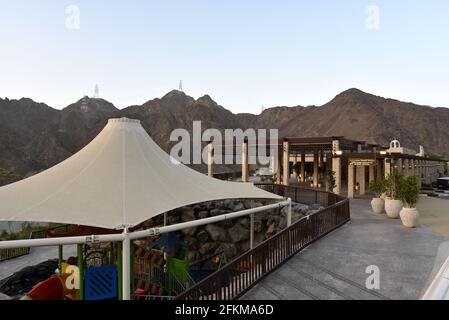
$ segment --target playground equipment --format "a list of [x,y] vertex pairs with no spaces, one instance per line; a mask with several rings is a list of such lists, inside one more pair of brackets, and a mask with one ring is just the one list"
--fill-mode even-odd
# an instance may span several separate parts
[[134,272],[131,267],[134,263],[134,254],[132,254],[134,247],[130,245],[134,240],[141,239],[178,231],[189,228],[246,216],[263,211],[275,209],[286,206],[288,207],[287,214],[287,225],[290,225],[291,219],[291,198],[287,200],[264,206],[197,220],[166,226],[138,231],[129,233],[127,227],[121,234],[114,234],[83,236],[77,236],[40,239],[5,241],[0,241],[0,249],[49,246],[60,246],[60,259],[62,262],[62,246],[76,244],[78,247],[78,254],[77,259],[79,271],[79,295],[80,299],[84,299],[84,258],[83,246],[93,244],[106,243],[110,243],[110,250],[114,258],[117,269],[118,287],[118,299],[130,300],[133,287],[131,279],[134,279]]

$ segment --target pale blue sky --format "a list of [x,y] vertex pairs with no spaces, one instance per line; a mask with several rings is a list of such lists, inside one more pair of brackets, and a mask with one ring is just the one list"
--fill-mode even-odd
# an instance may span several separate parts
[[[219,103],[235,112],[259,113],[262,106],[323,104],[345,89],[356,87],[368,92],[423,104],[449,107],[449,1],[376,1],[353,0],[283,1],[242,0],[188,1],[110,1],[0,0],[0,97],[18,98],[25,96],[60,109],[81,98],[85,94],[92,95],[96,82],[100,87],[100,95],[120,108],[145,102],[178,87],[179,80],[183,79],[184,91],[195,98],[208,93]],[[65,27],[67,6],[74,4],[80,8],[80,30],[69,30]],[[380,30],[370,30],[366,28],[367,5],[377,5],[380,10]]]

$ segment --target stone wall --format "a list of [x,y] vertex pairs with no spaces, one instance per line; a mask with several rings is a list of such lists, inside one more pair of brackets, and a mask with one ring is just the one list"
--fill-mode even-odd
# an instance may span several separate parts
[[[208,256],[224,252],[229,259],[237,256],[247,251],[250,247],[250,216],[239,218],[187,229],[178,232],[178,236],[187,244],[187,250],[184,257],[177,256],[182,259],[184,258],[190,261],[196,261]],[[196,220],[248,209],[252,207],[252,202],[248,200],[226,200],[222,201],[209,202],[177,209],[168,213],[168,224],[174,224]],[[275,234],[286,227],[286,207],[279,209],[275,209],[254,214],[254,246]],[[292,203],[292,221],[294,222],[304,216],[321,209],[322,207],[315,205],[310,206],[297,203]],[[267,201],[253,201],[253,207],[257,207],[269,204],[271,203]],[[209,263],[206,261],[202,268],[207,268]]]

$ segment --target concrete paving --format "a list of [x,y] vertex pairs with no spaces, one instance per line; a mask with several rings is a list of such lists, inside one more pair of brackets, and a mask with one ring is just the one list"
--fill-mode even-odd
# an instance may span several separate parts
[[423,196],[421,196],[419,201],[417,207],[420,213],[420,222],[426,226],[430,228],[435,232],[445,237],[449,238],[449,203],[448,198],[438,198]]
[[[37,248],[31,248],[30,254],[26,255],[12,259],[0,262],[0,281],[27,266],[32,266],[40,263],[50,259],[54,259],[58,257],[58,247],[35,247]],[[71,256],[76,256],[76,245],[65,245],[63,251],[65,260]]]
[[[290,299],[294,300],[313,299],[330,299],[334,300],[345,299],[419,299],[422,295],[447,255],[448,244],[447,239],[435,233],[427,227],[422,225],[415,229],[408,229],[402,226],[401,221],[388,219],[385,215],[372,214],[369,199],[353,199],[351,203],[351,222],[309,246],[263,280],[242,297],[242,299]],[[366,282],[370,274],[366,273],[367,267],[375,265],[379,268],[379,289],[367,289]]]

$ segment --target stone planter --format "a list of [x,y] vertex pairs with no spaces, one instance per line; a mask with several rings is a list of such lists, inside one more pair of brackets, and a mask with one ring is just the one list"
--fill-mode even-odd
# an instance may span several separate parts
[[379,198],[373,198],[371,202],[372,210],[373,212],[377,214],[381,214],[384,213],[385,209],[385,202],[383,199]]
[[400,216],[400,212],[403,207],[403,205],[402,201],[393,199],[385,199],[385,211],[388,217],[394,219],[398,219]]
[[414,228],[418,225],[419,219],[419,211],[415,208],[408,208],[404,207],[400,212],[400,217],[402,222],[404,226],[410,228]]

